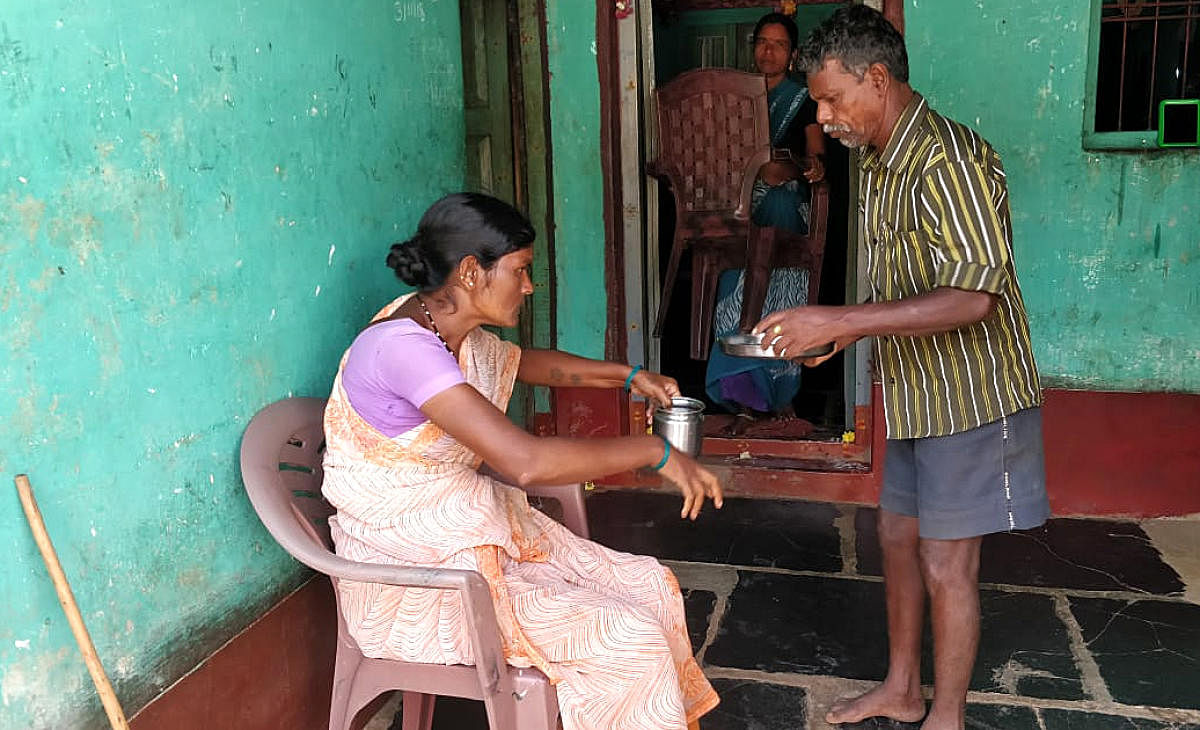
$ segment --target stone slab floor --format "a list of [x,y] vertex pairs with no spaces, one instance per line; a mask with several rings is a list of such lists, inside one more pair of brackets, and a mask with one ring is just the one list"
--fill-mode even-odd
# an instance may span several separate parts
[[[982,562],[982,632],[979,655],[970,690],[967,727],[982,730],[1200,730],[1200,520],[1053,519],[1041,529],[985,537]],[[591,493],[588,505],[592,538],[615,549],[654,555],[674,569],[684,590],[693,647],[723,703],[700,723],[704,730],[825,730],[824,711],[835,698],[861,691],[882,678],[886,668],[885,613],[874,508],[798,501],[730,499],[719,513],[709,506],[694,524],[678,519],[679,497],[626,490]],[[481,703],[441,698],[435,716],[435,730],[484,730],[487,726]],[[400,730],[396,697],[369,723],[368,728]],[[923,678],[932,683],[928,645]],[[894,727],[868,722],[853,727]]]

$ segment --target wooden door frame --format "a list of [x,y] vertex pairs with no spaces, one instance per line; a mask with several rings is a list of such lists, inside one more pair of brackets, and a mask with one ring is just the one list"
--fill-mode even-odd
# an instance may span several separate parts
[[[617,20],[612,0],[596,0],[596,35],[597,60],[600,91],[600,136],[603,216],[605,236],[605,290],[608,296],[605,335],[605,357],[611,360],[624,361],[629,351],[625,324],[624,257],[624,232],[619,213],[624,205],[620,181],[621,159],[620,139],[621,121],[619,102],[619,54]],[[876,0],[867,3],[877,7],[903,34],[904,30],[903,0]],[[718,8],[760,4],[743,0],[689,0],[689,6]],[[832,0],[797,0],[798,4],[827,4]]]
[[[847,396],[855,396],[854,423],[855,443],[835,445],[822,442],[796,442],[796,448],[783,447],[763,456],[776,460],[774,468],[770,463],[745,465],[758,468],[746,469],[729,461],[739,457],[731,451],[744,447],[733,439],[710,440],[705,443],[704,454],[725,463],[712,466],[726,470],[735,492],[756,495],[794,496],[871,503],[879,489],[881,455],[884,442],[881,393],[877,384],[864,383],[861,387],[868,392],[865,403],[858,403],[857,388],[847,387]],[[605,358],[626,362],[629,350],[625,302],[625,242],[622,222],[625,203],[622,194],[621,126],[618,21],[611,0],[598,0],[596,21],[597,61],[600,90],[600,121],[603,215],[605,235],[605,288],[607,296],[605,339]],[[903,0],[869,0],[903,33]],[[810,457],[845,461],[862,466],[851,471],[823,470],[805,467]],[[623,485],[642,484],[646,480],[636,475],[618,475],[606,482]],[[757,4],[740,0],[689,0],[693,3],[708,3],[715,7]],[[822,4],[830,0],[799,0],[800,4]],[[851,237],[858,235],[853,227],[847,232]],[[860,361],[866,355],[855,352]],[[633,426],[621,424],[622,431]]]

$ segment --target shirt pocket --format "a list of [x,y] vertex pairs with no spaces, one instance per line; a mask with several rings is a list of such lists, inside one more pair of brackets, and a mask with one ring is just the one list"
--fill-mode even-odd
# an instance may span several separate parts
[[868,274],[883,300],[894,300],[932,291],[936,279],[936,263],[934,259],[932,238],[928,232],[922,229],[898,230],[885,221],[880,227],[875,244],[872,269]]

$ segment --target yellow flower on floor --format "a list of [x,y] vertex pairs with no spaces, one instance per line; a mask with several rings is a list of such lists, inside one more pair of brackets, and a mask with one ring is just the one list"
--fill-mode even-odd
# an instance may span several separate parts
[[855,442],[856,436],[855,431],[845,431],[842,436],[842,440],[844,444],[850,444]]

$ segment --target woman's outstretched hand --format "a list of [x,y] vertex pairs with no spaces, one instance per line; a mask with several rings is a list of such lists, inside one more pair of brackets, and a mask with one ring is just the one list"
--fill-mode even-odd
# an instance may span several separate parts
[[654,411],[657,406],[671,407],[672,398],[680,395],[681,391],[675,379],[661,374],[646,370],[640,370],[634,375],[631,385],[631,391],[636,395],[642,396],[647,399],[646,418],[647,425],[651,424]]
[[700,512],[706,496],[711,499],[715,507],[719,510],[723,505],[723,492],[720,484],[715,475],[685,453],[672,449],[668,461],[660,471],[663,477],[678,487],[684,498],[680,516],[694,521]]

